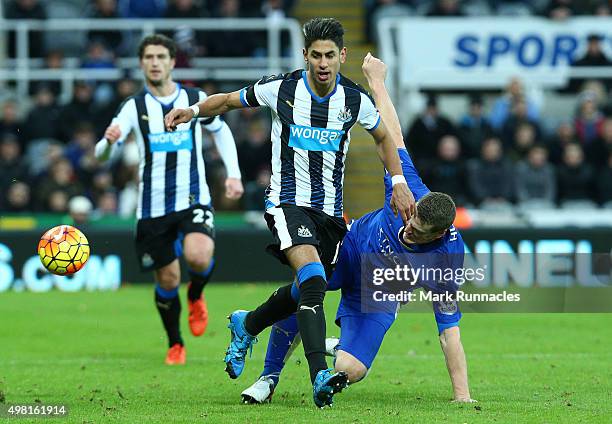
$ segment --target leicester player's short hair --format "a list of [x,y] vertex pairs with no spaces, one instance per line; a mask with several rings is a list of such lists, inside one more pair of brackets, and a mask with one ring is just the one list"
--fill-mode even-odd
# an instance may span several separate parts
[[176,58],[176,45],[174,41],[170,38],[162,34],[153,34],[147,36],[143,38],[139,46],[139,58],[142,59],[145,51],[146,47],[150,45],[160,45],[167,48],[169,52],[171,58]]
[[430,232],[437,232],[448,229],[454,221],[456,214],[456,210],[455,203],[449,195],[439,192],[430,192],[421,198],[417,204],[417,215],[423,225],[431,226]]
[[341,50],[344,46],[343,41],[344,30],[341,23],[336,18],[313,18],[304,24],[303,28],[303,32],[305,40],[305,47],[307,51],[312,43],[318,40],[332,40]]

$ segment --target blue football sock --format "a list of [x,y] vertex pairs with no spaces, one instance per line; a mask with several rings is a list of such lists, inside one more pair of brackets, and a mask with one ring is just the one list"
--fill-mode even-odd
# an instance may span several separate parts
[[[263,371],[261,375],[271,378],[276,386],[279,382],[280,374],[285,364],[290,349],[295,347],[294,344],[298,331],[296,315],[292,314],[289,318],[275,323],[272,327],[266,354]],[[299,338],[296,340],[299,342]]]

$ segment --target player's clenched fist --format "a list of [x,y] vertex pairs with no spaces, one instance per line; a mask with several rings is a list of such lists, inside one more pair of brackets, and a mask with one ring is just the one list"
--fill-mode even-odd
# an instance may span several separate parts
[[225,185],[226,193],[226,197],[230,199],[235,200],[240,198],[244,192],[244,189],[241,180],[238,178],[226,178]]
[[186,123],[191,121],[194,117],[195,114],[193,110],[189,108],[184,109],[172,109],[164,118],[164,123],[167,131],[172,131],[176,130],[177,126],[182,123]]
[[399,213],[404,223],[406,224],[415,211],[415,200],[413,195],[406,184],[401,183],[393,185],[393,190],[390,205],[395,214]]
[[104,138],[106,139],[108,143],[113,144],[121,137],[121,131],[119,125],[115,124],[107,127],[104,134]]
[[368,52],[364,59],[362,66],[362,70],[369,83],[376,82],[384,82],[386,78],[387,72],[387,68],[386,64],[379,59],[375,57]]

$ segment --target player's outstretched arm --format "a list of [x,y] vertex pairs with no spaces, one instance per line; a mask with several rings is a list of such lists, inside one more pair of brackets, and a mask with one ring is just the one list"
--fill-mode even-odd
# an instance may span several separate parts
[[362,66],[362,70],[366,78],[377,107],[388,131],[390,134],[397,148],[405,148],[400,122],[395,108],[391,100],[385,85],[385,81],[387,73],[387,67],[384,62],[368,53],[365,57]]
[[104,136],[96,145],[94,150],[94,154],[96,158],[99,162],[105,162],[111,157],[114,150],[117,142],[121,138],[122,132],[119,124],[111,124],[106,128]]
[[392,177],[393,191],[390,204],[395,214],[399,212],[405,224],[415,210],[415,200],[406,182],[396,148],[403,148],[404,144],[399,123],[396,112],[387,92],[384,82],[386,75],[386,64],[368,54],[364,59],[362,69],[374,94],[374,98],[382,120],[381,124],[371,133],[377,144],[377,151],[386,168]]
[[174,131],[179,124],[189,122],[193,119],[199,117],[211,117],[223,114],[231,110],[244,107],[240,99],[240,91],[236,91],[229,93],[221,93],[209,96],[203,101],[184,109],[173,109],[165,116],[164,120],[165,126],[167,131]]
[[441,347],[445,356],[446,363],[453,389],[454,395],[454,401],[459,402],[466,402],[471,403],[476,401],[471,399],[468,385],[467,366],[464,350],[460,338],[460,331],[458,326],[445,329],[439,336]]

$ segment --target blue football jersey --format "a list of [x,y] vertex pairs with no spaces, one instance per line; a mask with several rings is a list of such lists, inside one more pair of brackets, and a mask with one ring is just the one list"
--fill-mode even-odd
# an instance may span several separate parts
[[[351,269],[351,278],[346,278],[342,261],[351,258],[350,262],[362,262],[366,256],[371,261],[380,261],[380,267],[388,267],[393,264],[402,265],[408,261],[412,268],[455,270],[463,268],[464,252],[464,244],[460,234],[453,226],[440,239],[424,244],[406,245],[400,241],[400,234],[404,224],[399,214],[395,216],[390,205],[392,190],[391,178],[388,171],[384,177],[385,191],[385,202],[384,207],[367,214],[353,222],[343,244],[343,249],[337,269],[330,282],[331,290],[343,287],[343,296],[337,317],[353,314],[349,311],[362,310],[363,294],[361,290],[361,276],[359,270]],[[406,149],[398,149],[404,175],[409,187],[417,201],[430,192],[419,176]],[[439,331],[457,324],[461,316],[457,303],[432,302]],[[419,279],[418,283],[407,290],[420,287],[433,292],[454,292],[458,286],[454,281],[440,281],[435,273],[430,273]],[[388,304],[380,307],[390,312],[396,305]]]

